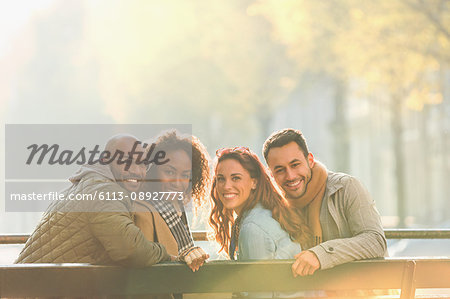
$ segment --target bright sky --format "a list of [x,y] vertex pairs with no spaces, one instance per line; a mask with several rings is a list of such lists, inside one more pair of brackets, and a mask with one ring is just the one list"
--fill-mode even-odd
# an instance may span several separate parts
[[48,9],[55,0],[17,0],[12,1],[8,0],[0,0],[0,58],[2,57],[12,50],[11,46],[16,35],[20,34],[20,30],[24,28],[27,23],[34,14],[39,13]]

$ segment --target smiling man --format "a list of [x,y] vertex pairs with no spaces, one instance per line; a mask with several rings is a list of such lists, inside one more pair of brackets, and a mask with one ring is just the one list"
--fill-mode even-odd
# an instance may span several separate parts
[[[171,258],[162,244],[149,241],[145,238],[142,232],[133,222],[133,205],[130,194],[138,190],[146,174],[146,165],[135,160],[134,153],[144,151],[139,142],[134,136],[122,134],[111,137],[104,151],[124,153],[122,161],[118,158],[104,164],[83,165],[77,173],[69,179],[73,184],[63,192],[65,199],[52,203],[26,244],[15,263],[72,263],[117,264],[127,266],[148,266]],[[75,199],[75,195],[84,195],[78,198],[93,198],[93,200],[68,200],[71,196]]]
[[263,154],[276,182],[294,208],[301,209],[307,218],[308,225],[312,233],[312,247],[297,254],[292,269],[294,276],[299,275],[303,276],[312,274],[318,269],[327,269],[350,261],[387,256],[386,241],[379,214],[372,199],[366,189],[357,179],[346,174],[328,171],[321,163],[315,160],[313,154],[309,152],[305,139],[300,131],[292,129],[285,129],[274,133],[265,142],[263,148]]
[[[138,161],[138,153],[144,153],[144,149],[135,137],[127,135],[116,135],[109,140],[105,148],[106,151],[117,157],[116,159],[108,163],[111,171],[115,180],[120,186],[129,191],[134,192],[138,191],[142,181],[145,177],[146,173],[146,164],[142,161]],[[116,153],[123,153],[123,155],[116,155]]]

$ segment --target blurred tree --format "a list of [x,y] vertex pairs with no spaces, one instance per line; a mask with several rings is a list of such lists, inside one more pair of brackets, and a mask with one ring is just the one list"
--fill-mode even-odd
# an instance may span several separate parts
[[[169,0],[164,2],[156,1],[135,1],[130,3],[103,1],[88,4],[87,31],[89,48],[95,49],[95,60],[101,64],[100,79],[100,90],[109,114],[121,122],[137,122],[192,123],[195,133],[213,148],[240,144],[253,145],[269,134],[268,127],[274,108],[282,102],[290,88],[282,84],[283,78],[289,78],[292,69],[283,47],[271,40],[269,23],[263,17],[250,17],[247,13],[248,1],[208,1],[186,2]],[[119,17],[110,11],[121,11]]]
[[[328,125],[334,136],[335,170],[344,172],[349,171],[350,165],[349,154],[349,129],[346,111],[347,103],[347,82],[348,78],[345,67],[341,62],[334,48],[336,33],[336,23],[344,27],[345,22],[342,5],[336,5],[331,1],[322,1],[290,0],[286,1],[263,0],[254,2],[249,9],[250,13],[256,15],[263,15],[271,21],[274,27],[274,39],[287,45],[287,53],[297,64],[297,78],[307,77],[306,81],[311,80],[315,77],[324,77],[333,82],[334,96],[334,120]],[[340,31],[346,29],[340,27]]]
[[[350,82],[356,80],[362,88],[358,92],[368,94],[385,94],[386,104],[391,113],[392,144],[394,153],[396,189],[398,204],[399,226],[404,226],[407,213],[405,189],[405,166],[403,142],[405,107],[422,110],[425,104],[440,104],[442,100],[442,91],[435,77],[441,65],[449,66],[450,40],[450,2],[443,0],[424,1],[420,0],[386,1],[350,0],[328,1],[290,1],[262,0],[256,2],[253,8],[256,12],[268,18],[274,24],[274,36],[288,46],[288,52],[297,62],[300,71],[306,70],[326,73],[336,79],[336,123],[334,127],[346,137],[348,134],[346,116],[343,112]],[[344,143],[336,143],[337,162],[342,159],[343,152],[349,153],[344,139],[336,133],[336,138]],[[429,184],[424,188],[430,188]]]
[[[423,3],[419,1],[413,1],[393,2],[348,1],[349,7],[349,19],[352,24],[349,31],[338,36],[337,48],[346,63],[350,75],[362,78],[367,85],[367,92],[373,92],[380,89],[387,93],[388,105],[391,112],[391,126],[394,155],[397,202],[397,211],[399,218],[399,226],[404,228],[408,209],[405,187],[405,172],[406,168],[404,140],[405,107],[422,111],[425,104],[440,104],[442,100],[442,92],[437,85],[436,76],[440,64],[448,65],[449,61],[440,49],[449,49],[450,42],[442,31],[443,26],[438,26],[428,18],[429,14],[417,9],[415,3]],[[424,154],[422,161],[425,177],[432,174],[426,172],[429,168],[431,155],[427,147],[428,131],[426,127],[421,130],[423,132],[421,142]],[[434,5],[432,10],[447,14],[450,19],[450,13],[447,2],[447,9],[438,10],[444,5],[443,1],[427,2],[427,9]],[[423,191],[425,196],[431,197],[431,184],[424,179]],[[426,213],[424,219],[430,219],[432,215]],[[429,120],[427,119],[421,124],[426,126]],[[425,112],[422,117],[428,117]]]
[[[330,77],[335,87],[335,119],[330,125],[335,135],[337,170],[347,171],[350,166],[349,154],[350,122],[347,102],[357,91],[383,101],[391,113],[392,141],[397,172],[395,176],[401,224],[406,216],[405,192],[403,136],[406,108],[421,111],[428,105],[442,103],[443,89],[449,86],[444,73],[450,64],[450,2],[443,0],[410,0],[392,1],[346,0],[316,1],[298,0],[218,1],[138,0],[129,2],[100,0],[64,3],[58,2],[49,10],[32,18],[20,45],[27,53],[26,60],[8,81],[16,86],[6,93],[10,98],[10,122],[41,122],[44,114],[46,122],[65,122],[192,123],[195,133],[212,148],[236,145],[252,145],[260,147],[261,140],[269,134],[268,127],[275,110],[281,105],[302,78],[312,75]],[[450,175],[446,146],[448,123],[442,115],[443,159],[446,177]],[[423,126],[427,125],[432,113],[423,117]],[[421,132],[425,138],[430,130],[424,128]],[[24,60],[16,55],[15,60]]]

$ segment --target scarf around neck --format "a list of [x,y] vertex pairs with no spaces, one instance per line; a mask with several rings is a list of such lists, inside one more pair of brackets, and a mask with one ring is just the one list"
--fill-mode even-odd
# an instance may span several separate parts
[[307,185],[305,194],[299,198],[290,200],[295,207],[305,210],[307,217],[307,223],[313,234],[313,246],[319,245],[322,241],[322,230],[320,222],[320,210],[323,197],[325,192],[327,177],[328,176],[326,167],[318,161],[315,161],[315,165],[311,169],[311,178]]

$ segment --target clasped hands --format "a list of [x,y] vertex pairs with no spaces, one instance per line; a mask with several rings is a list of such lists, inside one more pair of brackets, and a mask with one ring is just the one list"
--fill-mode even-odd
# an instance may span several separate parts
[[194,272],[198,270],[210,256],[201,248],[197,246],[188,249],[177,256],[178,257],[172,256],[171,259],[173,261],[180,261],[185,262],[190,269]]

